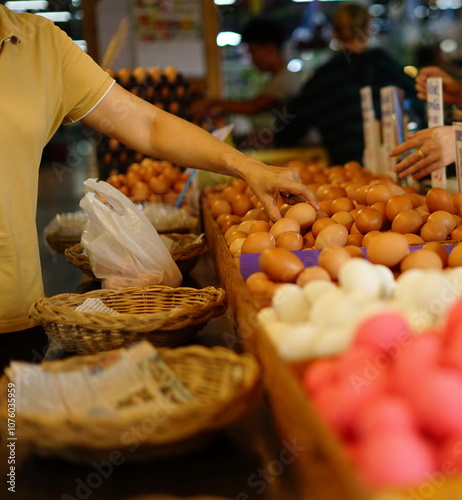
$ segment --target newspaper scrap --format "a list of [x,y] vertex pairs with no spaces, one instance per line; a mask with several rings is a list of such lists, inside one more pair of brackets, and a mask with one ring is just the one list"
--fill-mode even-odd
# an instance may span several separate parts
[[101,299],[97,298],[90,298],[85,299],[80,305],[75,308],[76,311],[81,312],[97,312],[106,313],[112,315],[120,314],[119,312],[105,305]]
[[152,344],[146,340],[129,347],[110,352],[93,363],[88,364],[71,371],[54,372],[43,369],[40,365],[23,362],[12,362],[7,372],[10,378],[16,385],[17,409],[18,413],[30,415],[35,414],[65,417],[81,417],[126,415],[132,412],[139,412],[141,406],[155,410],[160,408],[167,412],[172,411],[179,405],[193,402],[195,398],[183,385]]

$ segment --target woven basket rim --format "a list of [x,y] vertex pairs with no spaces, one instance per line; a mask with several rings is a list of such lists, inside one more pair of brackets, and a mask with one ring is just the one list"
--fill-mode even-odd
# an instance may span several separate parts
[[[107,289],[95,290],[84,293],[65,293],[39,299],[31,306],[29,314],[32,319],[43,324],[54,323],[65,325],[81,325],[90,330],[101,330],[104,326],[104,321],[108,319],[108,326],[113,327],[114,323],[122,325],[124,329],[130,331],[142,328],[152,328],[166,325],[176,318],[191,315],[190,325],[201,321],[201,313],[205,313],[209,310],[226,303],[226,293],[224,289],[211,286],[198,289],[191,287],[171,287],[164,285],[153,285],[146,287],[129,287],[118,290]],[[131,313],[121,312],[115,316],[99,312],[80,312],[67,305],[73,303],[81,303],[87,298],[100,298],[104,303],[105,298],[124,296],[128,298],[134,298],[138,295],[160,293],[170,296],[198,297],[199,304],[178,306],[168,311],[164,311],[144,313]]]
[[[228,425],[246,412],[255,402],[255,394],[261,385],[261,372],[258,362],[254,356],[248,353],[238,354],[222,346],[208,347],[197,345],[174,348],[157,348],[168,364],[174,358],[178,360],[185,359],[186,367],[192,362],[202,365],[209,359],[242,368],[242,376],[237,381],[226,380],[227,386],[222,394],[216,394],[212,401],[206,400],[183,404],[175,408],[170,418],[159,422],[156,431],[147,435],[143,445],[152,446],[163,446],[177,443],[201,433],[213,431]],[[67,447],[89,446],[88,451],[104,450],[120,444],[120,435],[144,419],[152,417],[153,406],[140,407],[139,412],[131,412],[126,416],[117,415],[113,417],[102,416],[80,417],[74,416],[52,417],[40,414],[23,415],[16,413],[16,421],[18,428],[26,425],[29,436],[24,439],[41,442],[41,433],[46,429],[52,430],[57,442],[45,442],[37,447],[64,453]],[[60,368],[78,358],[78,364],[83,366],[88,361],[96,359],[104,353],[98,353],[84,356],[73,356],[64,360],[47,361],[42,363],[46,369]],[[7,397],[0,399],[1,418],[5,418]],[[0,393],[5,392],[8,379],[5,373],[0,380]],[[90,439],[96,431],[107,440]],[[208,377],[202,375],[203,384],[207,383]],[[87,431],[91,436],[82,435],[82,429]],[[178,425],[182,422],[188,425]]]

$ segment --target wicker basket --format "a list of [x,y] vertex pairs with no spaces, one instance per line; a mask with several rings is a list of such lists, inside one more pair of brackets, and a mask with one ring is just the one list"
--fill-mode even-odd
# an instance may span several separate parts
[[65,253],[66,249],[67,249],[79,243],[81,239],[81,235],[64,235],[59,232],[54,233],[50,233],[46,235],[46,241],[50,248],[56,252],[61,253]]
[[[147,339],[156,346],[174,347],[188,342],[210,319],[225,312],[227,303],[225,291],[211,286],[200,289],[185,287],[174,288],[161,285],[155,285],[148,287],[131,287],[118,290],[96,290],[81,294],[62,294],[36,301],[31,308],[30,313],[31,319],[42,324],[47,334],[60,346],[69,352],[86,353],[94,353],[126,346],[142,339]],[[98,312],[81,312],[74,310],[87,298],[99,298],[108,307],[120,313],[114,315]]]
[[[185,276],[195,267],[201,255],[207,251],[207,245],[204,237],[197,243],[198,235],[193,233],[186,234],[174,233],[164,235],[173,241],[173,246],[170,250],[170,254],[178,266],[182,275]],[[84,252],[84,248],[80,242],[64,250],[65,257],[70,264],[78,268],[86,275],[93,279],[97,279],[93,272],[88,255]]]
[[[160,348],[159,352],[186,388],[196,397],[195,401],[180,404],[169,412],[164,409],[160,412],[149,405],[139,406],[139,410],[115,417],[92,416],[91,418],[61,417],[16,414],[16,427],[22,441],[31,443],[35,452],[45,456],[58,456],[72,461],[89,463],[94,460],[106,460],[111,451],[116,450],[123,454],[126,461],[134,461],[183,454],[203,446],[214,432],[234,422],[252,408],[261,393],[260,371],[256,360],[249,354],[239,355],[223,347],[189,346],[175,349]],[[78,368],[91,361],[95,361],[101,354],[76,356],[62,360],[43,362],[42,366],[47,370],[66,371]],[[7,385],[9,381],[6,375],[0,380],[0,412],[3,427],[7,424]]]

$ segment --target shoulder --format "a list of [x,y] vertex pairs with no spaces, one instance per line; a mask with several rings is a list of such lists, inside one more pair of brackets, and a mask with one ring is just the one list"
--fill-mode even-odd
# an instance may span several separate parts
[[27,13],[16,13],[5,7],[0,4],[0,30],[5,33],[15,34],[19,38],[21,42],[26,42],[39,36],[45,36],[49,34],[55,33],[57,28],[53,22],[43,16]]

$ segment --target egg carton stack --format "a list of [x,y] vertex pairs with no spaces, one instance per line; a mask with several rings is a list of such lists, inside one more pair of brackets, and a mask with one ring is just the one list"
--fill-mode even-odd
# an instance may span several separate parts
[[[167,66],[163,70],[156,66],[149,69],[138,67],[132,71],[123,67],[117,72],[106,70],[120,85],[132,93],[156,106],[180,117],[189,120],[187,109],[191,98],[191,91],[189,82],[171,66]],[[96,146],[97,159],[100,172],[100,178],[104,180],[113,174],[124,173],[129,165],[142,160],[144,155],[129,148],[117,140],[102,136]]]

